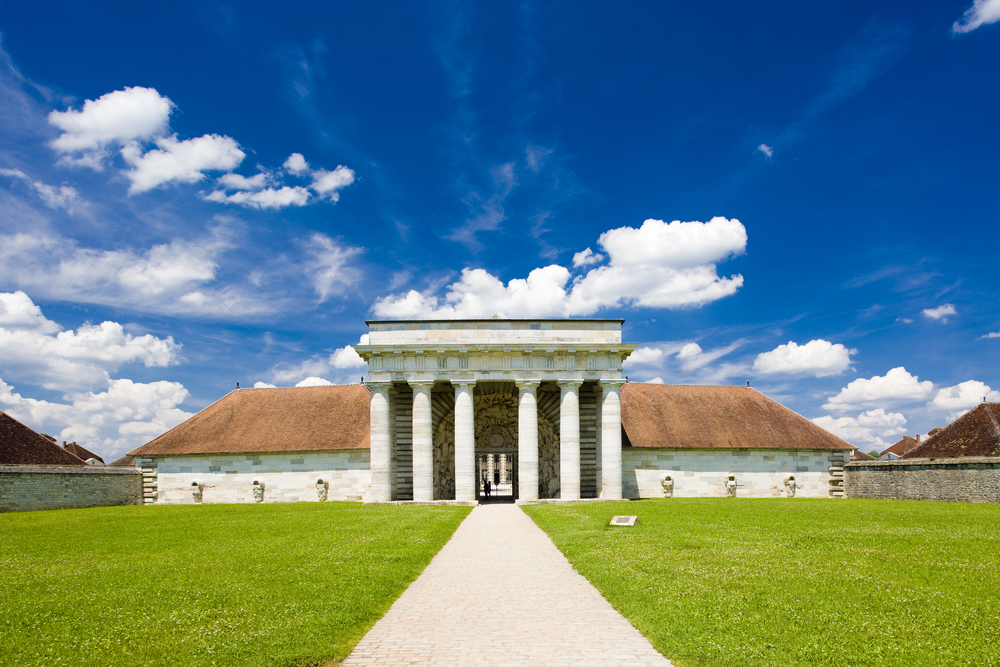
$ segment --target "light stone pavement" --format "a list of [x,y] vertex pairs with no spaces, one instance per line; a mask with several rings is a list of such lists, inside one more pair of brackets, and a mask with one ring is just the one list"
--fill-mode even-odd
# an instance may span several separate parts
[[472,512],[420,576],[357,645],[342,667],[402,665],[576,667],[598,666],[671,667],[671,663],[653,649],[649,642],[578,573],[548,538],[517,505],[479,505]]

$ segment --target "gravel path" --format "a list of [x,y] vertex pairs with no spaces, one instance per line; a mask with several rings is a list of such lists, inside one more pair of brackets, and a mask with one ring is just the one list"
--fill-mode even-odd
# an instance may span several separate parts
[[670,663],[581,576],[577,574],[545,534],[515,505],[483,505],[476,507],[416,581],[402,595],[353,650],[343,667],[417,665],[463,666],[467,665],[512,666],[518,665],[584,667],[589,666],[670,667]]

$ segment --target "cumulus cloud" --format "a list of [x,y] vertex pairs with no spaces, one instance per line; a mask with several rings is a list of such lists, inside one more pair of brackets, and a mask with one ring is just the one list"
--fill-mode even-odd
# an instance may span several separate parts
[[237,204],[259,209],[278,209],[290,206],[304,206],[309,202],[310,194],[308,190],[302,187],[283,186],[279,189],[269,188],[256,191],[241,191],[228,195],[222,190],[214,191],[204,197],[208,200],[221,203]]
[[82,202],[77,192],[73,187],[64,185],[60,186],[52,186],[40,181],[33,180],[22,171],[15,169],[6,169],[0,168],[0,175],[16,178],[29,184],[45,205],[53,209],[64,209],[71,214]]
[[124,145],[137,140],[148,140],[164,134],[168,128],[169,116],[175,105],[172,101],[158,93],[155,89],[142,87],[127,87],[122,90],[108,93],[95,100],[87,100],[80,111],[71,109],[64,112],[54,111],[49,114],[48,122],[64,132],[49,144],[59,152],[69,154],[84,152],[100,154],[109,144],[116,143]]
[[283,165],[284,168],[291,173],[297,175],[308,172],[310,166],[301,153],[292,153],[287,159]]
[[15,392],[13,386],[0,379],[0,409],[36,430],[53,434],[62,440],[76,441],[110,461],[158,436],[193,415],[178,407],[189,397],[189,393],[181,383],[163,381],[148,383],[137,383],[127,379],[112,380],[105,391],[90,391],[65,394],[63,403],[26,398]]
[[928,407],[935,410],[949,411],[948,420],[952,421],[985,400],[991,402],[1000,401],[1000,392],[992,390],[991,387],[982,382],[971,380],[953,386],[939,389],[932,401],[928,403]]
[[642,346],[635,349],[623,363],[623,368],[645,365],[659,365],[662,361],[665,355],[663,350],[654,347]]
[[645,383],[650,384],[664,384],[664,380],[660,377],[658,376],[651,379],[645,381]]
[[722,279],[716,272],[716,263],[745,252],[746,230],[739,221],[716,217],[706,223],[648,220],[639,229],[624,227],[604,232],[598,242],[609,257],[609,264],[594,269],[574,280],[567,290],[571,275],[568,269],[555,265],[533,269],[526,279],[512,279],[506,284],[483,269],[464,268],[459,281],[449,286],[443,302],[433,295],[411,291],[405,295],[392,295],[378,299],[371,309],[380,317],[403,318],[482,318],[497,314],[503,317],[569,317],[593,314],[601,309],[627,306],[657,308],[698,307],[735,293],[744,283],[741,274]]
[[255,383],[253,388],[277,388],[276,385],[259,381]]
[[756,149],[755,148],[756,152],[760,152],[768,158],[773,158],[773,148],[765,143],[761,143]]
[[0,294],[0,372],[9,379],[41,385],[52,390],[67,391],[107,386],[111,373],[128,363],[141,362],[147,367],[168,366],[179,362],[180,345],[170,337],[162,339],[149,334],[138,336],[125,333],[121,324],[106,321],[98,325],[85,324],[76,330],[63,331],[59,325],[44,317],[37,305],[22,291]]
[[[328,355],[316,355],[295,365],[281,364],[271,369],[271,377],[278,386],[322,386],[326,384],[343,384],[356,383],[367,367],[366,363],[350,344],[334,351]],[[368,344],[368,334],[360,336],[359,344]],[[325,378],[333,378],[332,382]]]
[[351,185],[355,179],[355,174],[353,170],[341,165],[332,171],[316,170],[312,172],[313,181],[310,187],[320,195],[325,197],[335,202],[339,200],[339,190]]
[[226,136],[210,134],[182,141],[174,135],[157,139],[155,149],[144,152],[141,146],[135,142],[130,143],[122,149],[122,155],[132,169],[125,173],[132,182],[129,194],[141,193],[161,185],[175,181],[193,183],[203,179],[205,171],[230,171],[239,165],[245,156],[236,141]]
[[589,247],[583,251],[575,253],[573,257],[573,264],[574,268],[601,263],[605,259],[603,255],[598,253],[594,253]]
[[957,315],[957,312],[953,304],[945,304],[935,308],[931,308],[922,310],[922,314],[929,319],[938,320],[943,322],[947,322],[947,317]]
[[764,374],[786,373],[791,374],[810,374],[816,377],[823,377],[842,374],[850,367],[852,354],[857,354],[857,349],[849,349],[840,343],[836,344],[817,338],[801,346],[793,342],[781,345],[769,352],[762,353],[757,356],[753,365],[754,370]]
[[1000,21],[1000,0],[974,0],[973,5],[966,10],[961,19],[955,22],[952,27],[953,33],[965,33],[970,32],[983,25],[989,24]]
[[271,175],[267,171],[263,171],[251,177],[247,177],[236,173],[228,173],[223,175],[217,179],[218,183],[227,189],[248,190],[253,191],[262,189],[269,183]]
[[987,339],[1000,338],[1000,331],[996,332],[990,332],[984,335],[979,337],[981,339]]
[[929,381],[920,382],[917,376],[913,376],[902,367],[892,369],[884,376],[875,376],[869,379],[860,378],[851,382],[823,405],[823,409],[840,411],[880,406],[888,407],[926,400],[933,391],[933,383]]
[[856,418],[850,417],[835,418],[831,416],[824,416],[811,420],[816,424],[840,438],[854,445],[873,445],[880,450],[896,441],[896,437],[906,433],[906,418],[900,413],[887,413],[882,407],[861,413]]

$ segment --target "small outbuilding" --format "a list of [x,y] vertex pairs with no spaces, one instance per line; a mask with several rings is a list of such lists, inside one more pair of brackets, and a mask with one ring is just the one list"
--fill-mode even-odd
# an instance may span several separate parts
[[938,430],[925,441],[902,455],[903,459],[968,457],[1000,457],[1000,403],[984,401],[946,427]]
[[33,430],[4,412],[0,411],[0,465],[40,465],[79,466],[86,465],[85,461],[59,446],[50,438]]

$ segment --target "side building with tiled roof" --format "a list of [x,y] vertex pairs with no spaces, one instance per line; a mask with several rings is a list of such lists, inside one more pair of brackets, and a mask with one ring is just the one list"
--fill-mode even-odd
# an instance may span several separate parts
[[1000,457],[1000,402],[983,402],[944,428],[933,431],[929,438],[903,455],[903,459],[970,457]]
[[152,441],[128,453],[136,467],[147,472],[146,495],[160,503],[232,503],[262,501],[271,502],[321,500],[365,500],[370,485],[368,391],[363,385],[295,388],[238,389]]
[[843,495],[843,467],[854,447],[752,388],[739,386],[694,386],[630,383],[621,390],[623,441],[623,489],[625,497],[687,497],[731,495],[753,497],[827,497]]
[[73,454],[57,445],[53,439],[37,432],[0,410],[0,465],[86,466],[84,461]]

